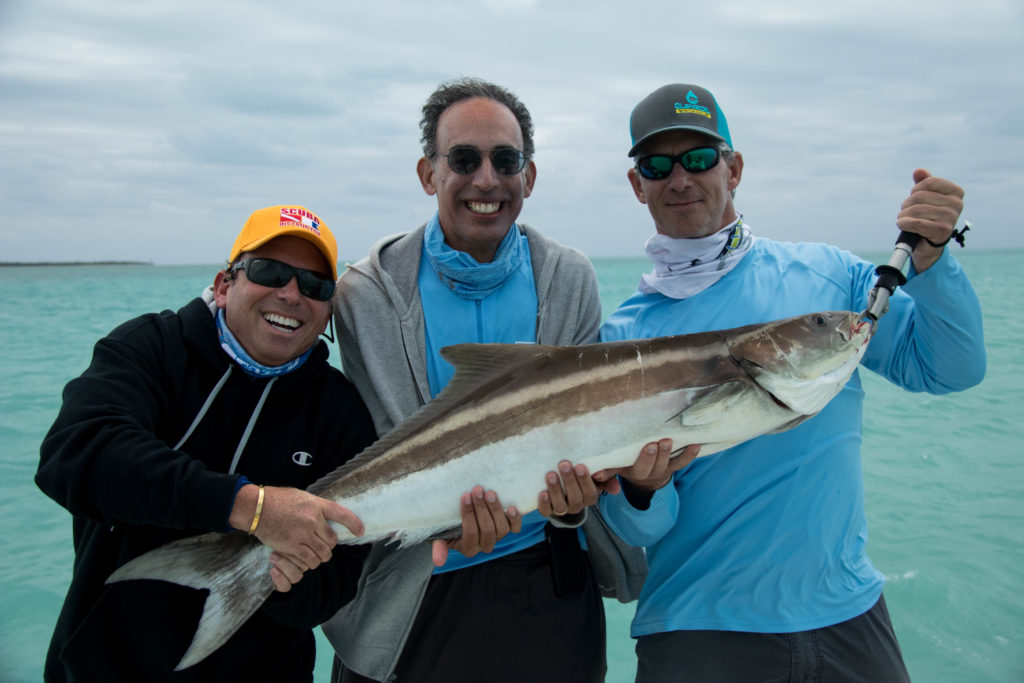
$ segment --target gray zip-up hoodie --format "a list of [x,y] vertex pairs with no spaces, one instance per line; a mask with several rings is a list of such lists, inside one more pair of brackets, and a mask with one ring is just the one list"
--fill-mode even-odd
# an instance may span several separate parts
[[[335,318],[344,371],[357,388],[370,411],[379,434],[383,435],[430,400],[425,351],[425,324],[418,286],[419,269],[425,225],[411,232],[384,238],[374,245],[369,256],[348,267],[340,277],[335,298]],[[383,543],[375,544],[364,566],[356,597],[322,628],[347,668],[377,680],[389,681],[420,605],[433,568],[429,542],[402,549]],[[602,312],[592,263],[580,252],[554,242],[526,225],[517,226],[528,238],[538,300],[536,343],[552,345],[584,344],[596,341]],[[578,526],[582,518],[591,563],[603,595],[627,602],[637,599],[648,568],[642,549],[630,546],[610,533],[595,506],[569,523]]]

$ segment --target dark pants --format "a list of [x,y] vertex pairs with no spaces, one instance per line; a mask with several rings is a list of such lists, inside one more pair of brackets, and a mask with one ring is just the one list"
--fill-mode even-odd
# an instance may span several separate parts
[[[576,545],[581,561],[572,565],[575,580],[567,582],[564,573],[556,591],[550,543],[541,543],[509,556],[432,577],[396,669],[395,681],[461,683],[475,682],[486,683],[547,681],[600,683],[606,673],[604,610],[589,562]],[[331,682],[368,683],[372,680],[342,668],[336,659]],[[565,548],[557,555],[565,560]]]
[[781,682],[798,683],[871,683],[910,682],[883,597],[867,612],[855,618],[829,627],[793,633],[772,634],[720,631],[675,631],[639,637],[636,646],[638,665],[636,683],[696,682],[721,683]]

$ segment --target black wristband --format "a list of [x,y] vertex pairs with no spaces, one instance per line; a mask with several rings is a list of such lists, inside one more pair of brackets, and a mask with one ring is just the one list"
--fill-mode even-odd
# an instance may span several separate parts
[[970,228],[970,223],[965,221],[964,227],[958,231],[954,229],[949,237],[944,241],[940,243],[934,242],[927,238],[924,238],[930,245],[936,248],[944,247],[952,239],[954,239],[962,249],[965,245],[965,234]]
[[631,506],[638,510],[647,510],[653,497],[655,492],[638,487],[627,479],[619,477],[620,484],[623,494]]

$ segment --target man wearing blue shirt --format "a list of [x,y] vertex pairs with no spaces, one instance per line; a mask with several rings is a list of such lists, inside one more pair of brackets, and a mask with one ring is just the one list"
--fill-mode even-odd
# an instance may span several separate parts
[[[650,569],[631,628],[638,656],[637,681],[736,681],[769,680],[897,681],[909,680],[882,596],[883,577],[864,552],[867,538],[860,459],[863,390],[856,372],[843,389],[818,415],[788,432],[766,435],[706,458],[670,460],[672,443],[664,440],[637,464],[620,472],[624,495],[601,497],[601,508],[612,529],[630,543],[646,546]],[[627,174],[638,201],[647,205],[657,229],[645,246],[655,268],[601,328],[602,341],[702,332],[758,323],[821,310],[864,310],[877,277],[873,265],[830,245],[781,243],[759,236],[734,207],[733,198],[743,172],[743,156],[734,150],[724,114],[710,91],[695,85],[675,84],[659,88],[635,107],[630,122],[634,167]],[[986,365],[979,303],[961,268],[946,248],[962,207],[962,189],[921,169],[914,172],[914,186],[897,217],[898,228],[923,236],[912,254],[908,283],[893,296],[861,364],[909,390],[942,393],[966,389],[982,380]]]
[[[455,370],[439,353],[442,347],[463,342],[577,344],[596,341],[601,312],[594,269],[583,253],[558,244],[516,220],[536,178],[531,115],[517,97],[498,85],[475,79],[464,79],[439,86],[422,108],[423,153],[416,170],[424,192],[437,198],[437,212],[420,228],[379,241],[368,257],[349,267],[339,280],[336,302],[343,366],[368,406],[382,436],[443,390]],[[344,683],[387,680],[434,681],[602,681],[605,673],[605,628],[601,594],[632,600],[646,568],[642,552],[613,538],[588,506],[597,502],[598,492],[585,467],[573,467],[568,458],[539,485],[538,510],[522,517],[510,509],[507,519],[496,496],[479,488],[463,497],[463,537],[449,548],[438,542],[406,548],[377,544],[370,553],[356,599],[323,628],[342,661],[334,673]]]

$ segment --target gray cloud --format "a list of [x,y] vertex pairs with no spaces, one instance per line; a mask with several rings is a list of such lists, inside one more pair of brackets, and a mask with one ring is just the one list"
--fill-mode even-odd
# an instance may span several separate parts
[[965,216],[973,222],[972,247],[1024,247],[1024,235],[1009,224],[1009,200],[1024,178],[1024,48],[1024,17],[1019,3],[991,0],[968,3],[855,1],[826,7],[814,2],[725,2],[702,8],[660,0],[641,4],[535,1],[338,4],[311,2],[164,2],[17,0],[0,5],[0,200],[29,209],[0,218],[0,260],[141,259],[164,263],[217,263],[249,211],[275,203],[302,203],[319,212],[339,236],[342,258],[357,259],[382,235],[412,228],[429,217],[436,203],[422,192],[414,170],[420,151],[418,122],[421,103],[440,81],[475,74],[514,89],[532,111],[536,124],[538,183],[520,219],[593,256],[638,255],[652,224],[626,183],[629,112],[637,100],[666,82],[698,82],[712,89],[727,112],[735,143],[747,161],[736,203],[756,232],[784,239],[830,241],[855,250],[886,250],[894,236],[893,221],[918,166],[955,180],[967,189]]

